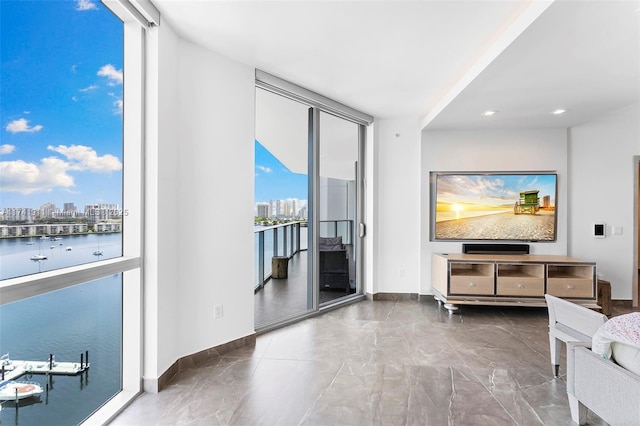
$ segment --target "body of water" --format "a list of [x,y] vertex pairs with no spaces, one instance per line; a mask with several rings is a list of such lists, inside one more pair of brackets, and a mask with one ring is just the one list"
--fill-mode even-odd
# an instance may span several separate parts
[[[47,387],[47,377],[38,375],[24,376],[19,379],[39,382],[45,391],[40,397],[21,400],[16,408],[15,402],[3,402],[0,414],[0,425],[74,425],[81,422],[121,389],[122,293],[122,276],[119,274],[0,306],[0,355],[8,353],[11,360],[47,361],[49,354],[54,354],[56,361],[80,362],[80,355],[89,352],[90,369],[87,373],[76,376],[52,376]],[[16,239],[0,240],[0,266],[3,279],[90,262],[121,255],[121,234],[71,236],[55,241]],[[33,261],[29,258],[39,252],[48,256],[47,260]],[[102,251],[103,256],[93,256],[96,250]]]

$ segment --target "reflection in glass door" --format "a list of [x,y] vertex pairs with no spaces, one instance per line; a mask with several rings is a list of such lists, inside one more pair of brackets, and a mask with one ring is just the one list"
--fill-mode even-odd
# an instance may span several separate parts
[[359,292],[358,285],[358,242],[359,238],[358,189],[358,170],[360,147],[360,125],[325,112],[320,112],[318,116],[319,120],[318,166],[319,172],[317,205],[315,211],[318,216],[318,269],[319,304],[324,305]]
[[255,172],[255,207],[254,236],[255,240],[254,321],[256,329],[262,329],[302,315],[314,309],[313,293],[308,286],[308,256],[313,252],[309,246],[308,208],[308,106],[262,88],[256,88]]

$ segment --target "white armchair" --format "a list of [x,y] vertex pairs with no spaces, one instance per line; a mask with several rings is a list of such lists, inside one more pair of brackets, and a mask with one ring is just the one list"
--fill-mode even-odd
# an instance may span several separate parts
[[587,347],[591,347],[592,337],[602,324],[606,322],[608,318],[602,314],[560,298],[547,294],[546,293],[545,298],[547,303],[549,316],[549,328],[550,350],[552,369],[555,378],[558,376],[562,342],[580,342],[585,343]]

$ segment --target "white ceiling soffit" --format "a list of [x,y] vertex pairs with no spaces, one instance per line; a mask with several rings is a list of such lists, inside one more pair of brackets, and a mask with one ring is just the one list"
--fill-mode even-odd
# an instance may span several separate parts
[[378,118],[409,117],[421,118],[440,103],[457,83],[491,48],[531,5],[540,2],[524,1],[301,1],[243,1],[153,0],[164,21],[182,37],[225,56],[272,74]]
[[[608,110],[638,101],[638,23],[640,16],[638,1],[558,0],[552,3],[540,1],[365,1],[251,1],[153,0],[164,20],[182,37],[213,51],[321,94],[378,118],[413,117],[428,125],[427,129],[533,127],[569,127]],[[551,116],[549,111],[563,107],[571,110],[562,116]],[[496,109],[500,112],[492,117],[480,116],[487,109]]]
[[[567,128],[591,120],[600,114],[640,102],[640,3],[636,1],[556,1],[499,56],[430,122],[426,129],[536,128]],[[568,110],[565,114],[555,115],[550,113],[558,108]],[[488,110],[499,111],[491,117],[481,115]]]

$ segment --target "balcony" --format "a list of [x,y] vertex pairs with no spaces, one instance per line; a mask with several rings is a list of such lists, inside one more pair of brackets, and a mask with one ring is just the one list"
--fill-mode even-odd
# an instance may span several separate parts
[[[309,312],[311,305],[309,295],[307,264],[309,251],[308,253],[307,229],[303,222],[293,222],[280,225],[256,227],[255,233],[255,268],[256,274],[254,280],[255,323],[257,328]],[[320,237],[341,237],[347,253],[349,273],[349,288],[344,290],[319,290],[319,300],[322,305],[356,292],[355,284],[356,274],[353,238],[353,222],[349,220],[333,220],[320,222]],[[284,256],[289,258],[287,278],[272,279],[272,256]]]

